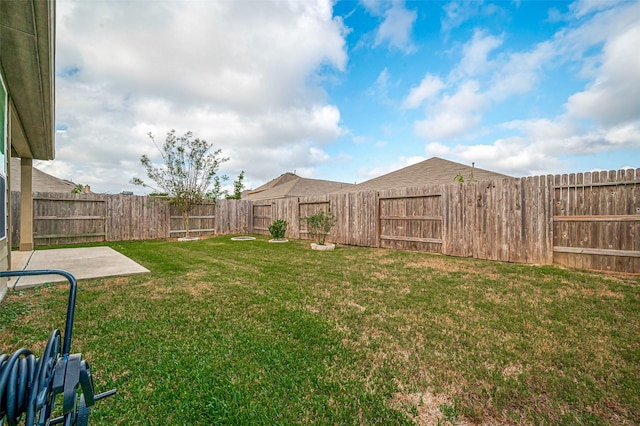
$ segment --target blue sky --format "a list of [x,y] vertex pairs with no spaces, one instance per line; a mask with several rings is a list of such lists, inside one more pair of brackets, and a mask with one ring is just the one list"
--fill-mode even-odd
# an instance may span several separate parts
[[145,177],[138,160],[143,153],[160,162],[159,153],[145,135],[152,131],[160,141],[168,130],[190,131],[212,143],[231,159],[220,170],[233,178],[244,169],[248,187],[255,187],[287,171],[318,179],[360,182],[434,156],[516,176],[640,167],[640,2],[586,1],[567,2],[527,1],[312,1],[114,1],[90,2],[58,0],[57,20],[57,122],[56,160],[37,166],[59,177],[90,185],[96,192],[142,191],[128,183],[132,176]]

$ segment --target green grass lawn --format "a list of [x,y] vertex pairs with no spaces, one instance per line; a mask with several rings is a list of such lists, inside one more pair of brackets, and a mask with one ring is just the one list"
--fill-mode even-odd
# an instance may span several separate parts
[[[488,262],[417,253],[341,246],[332,252],[311,251],[303,240],[270,245],[263,236],[254,241],[231,241],[227,236],[192,242],[153,241],[118,243],[109,245],[153,271],[149,275],[80,281],[72,352],[81,352],[92,366],[97,392],[117,387],[118,395],[97,403],[91,417],[91,425],[334,424],[640,424],[640,278],[571,271],[556,268]],[[63,284],[9,294],[0,305],[0,349],[4,354],[24,346],[40,354],[52,328],[64,326],[68,286]]]

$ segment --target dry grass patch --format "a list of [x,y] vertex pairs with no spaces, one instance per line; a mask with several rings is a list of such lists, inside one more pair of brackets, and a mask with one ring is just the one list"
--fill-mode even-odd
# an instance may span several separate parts
[[471,424],[463,420],[460,420],[455,412],[452,399],[446,395],[442,394],[435,395],[428,391],[407,394],[400,392],[394,394],[390,402],[392,406],[402,411],[411,418],[418,425],[424,426],[454,424],[461,426]]

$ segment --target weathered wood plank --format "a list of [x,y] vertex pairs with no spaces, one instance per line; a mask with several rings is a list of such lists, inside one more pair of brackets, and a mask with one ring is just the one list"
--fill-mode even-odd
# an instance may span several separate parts
[[418,242],[422,242],[438,244],[442,244],[442,239],[432,238],[426,238],[414,237],[402,236],[382,235],[380,239],[386,240],[401,241]]
[[444,217],[440,216],[407,216],[391,215],[389,216],[380,216],[380,220],[424,220],[431,221],[429,220],[438,221],[442,221]]
[[640,257],[640,251],[619,250],[611,249],[582,248],[578,247],[568,247],[554,246],[553,248],[554,252],[563,253],[582,254],[586,254],[602,256],[617,256],[636,257]]
[[63,234],[58,234],[38,235],[34,235],[34,239],[48,239],[69,238],[75,238],[98,237],[104,237],[107,233],[85,233],[79,234],[65,233]]
[[105,216],[66,216],[62,217],[56,216],[38,216],[33,218],[35,219],[33,220],[105,220]]
[[587,216],[554,216],[553,220],[557,222],[636,222],[640,221],[640,215],[603,215],[593,216],[589,215]]

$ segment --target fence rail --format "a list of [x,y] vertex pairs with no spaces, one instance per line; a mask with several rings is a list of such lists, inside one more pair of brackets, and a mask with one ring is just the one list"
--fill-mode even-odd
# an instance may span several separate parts
[[[571,267],[640,274],[640,169],[596,173],[531,177],[478,182],[455,183],[389,190],[331,194],[313,197],[264,200],[255,203],[247,200],[220,200],[215,204],[200,205],[191,213],[190,228],[194,235],[254,233],[267,234],[269,225],[278,218],[288,221],[287,238],[308,239],[305,221],[300,219],[328,209],[339,219],[329,236],[330,241],[341,244],[433,252],[447,255],[532,264],[559,264]],[[34,228],[36,245],[52,245],[65,243],[166,238],[185,235],[182,215],[163,199],[130,195],[72,194],[38,194],[34,196]],[[19,193],[12,193],[12,242],[15,247],[19,241]]]

